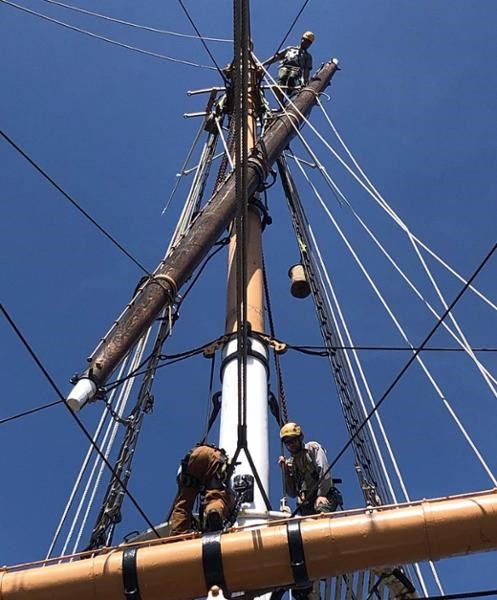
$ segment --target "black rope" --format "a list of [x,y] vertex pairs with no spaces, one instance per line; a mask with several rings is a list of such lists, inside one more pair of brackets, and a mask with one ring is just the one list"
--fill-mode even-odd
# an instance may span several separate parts
[[227,85],[227,78],[218,65],[215,59],[210,50],[191,17],[188,11],[181,0],[178,0],[179,3],[184,12],[195,31],[208,54],[215,66],[224,81],[225,85]]
[[282,46],[285,42],[293,29],[296,23],[300,17],[310,0],[306,0],[303,4],[301,8],[294,19],[289,28],[283,39],[280,43],[278,47],[278,48],[274,54],[277,54],[280,50]]
[[106,237],[124,254],[147,275],[151,276],[151,273],[136,259],[110,234],[84,209],[58,184],[31,158],[26,153],[4,132],[0,129],[0,135],[19,153],[46,179],[80,212]]
[[[273,355],[275,366],[276,380],[278,391],[278,400],[280,412],[280,426],[288,422],[289,418],[285,392],[283,384],[283,379],[279,354],[273,350]],[[264,291],[271,337],[276,339],[274,322],[271,305],[268,282],[264,256],[262,258]],[[281,454],[283,449],[283,444],[281,441]]]
[[197,281],[207,265],[210,260],[225,246],[229,243],[229,237],[225,237],[215,244],[213,244],[219,246],[207,256],[202,265],[191,282],[190,284],[181,297],[180,301],[178,304],[178,310],[185,300],[185,299]]
[[0,425],[35,413],[43,410],[47,408],[55,406],[64,402],[62,400],[58,400],[29,410],[22,412],[6,418],[0,420]]
[[495,596],[497,595],[497,588],[492,590],[477,591],[469,592],[465,592],[450,594],[441,595],[435,596],[419,597],[418,600],[456,600],[461,599],[482,597]]
[[[315,491],[326,476],[336,464],[353,442],[358,435],[370,420],[390,394],[405,373],[413,363],[418,355],[441,325],[447,316],[452,310],[497,249],[497,243],[495,243],[468,280],[424,339],[418,348],[397,375],[385,391],[374,407],[354,433],[349,439],[323,474],[319,480],[315,482],[308,491],[305,498],[309,498]],[[292,514],[292,517],[296,515],[300,508],[299,505]]]
[[93,439],[88,431],[80,419],[71,409],[59,388],[38,357],[3,305],[4,304],[0,304],[0,309],[22,343],[51,386],[64,404],[72,417],[76,422],[78,426],[89,441],[92,447],[122,486],[123,491],[129,498],[139,513],[159,539],[160,535],[152,523],[129,490],[124,485],[121,480],[117,477],[115,470]]
[[246,448],[246,399],[247,383],[246,379],[248,338],[247,331],[247,290],[246,253],[248,210],[247,183],[248,83],[248,9],[247,0],[235,0],[234,7],[234,66],[235,76],[234,99],[235,141],[235,189],[239,204],[235,221],[236,243],[235,255],[236,263],[236,309],[237,331],[238,417],[238,449]]
[[[467,352],[467,348],[441,347],[429,347],[425,348],[386,346],[354,345],[334,345],[327,348],[323,346],[302,346],[286,344],[289,349],[306,354],[320,356],[324,357],[337,350],[379,351],[393,351],[397,352],[401,351],[414,352],[412,351],[433,352]],[[475,347],[468,347],[473,352],[497,352],[497,348]]]
[[[131,373],[125,377],[115,381],[104,387],[101,389],[106,393],[107,393],[113,390],[129,379],[140,376],[148,372],[148,368],[143,370],[136,372]],[[196,352],[189,355],[179,357],[173,360],[168,361],[158,365],[155,368],[156,370],[173,365],[174,364],[195,356],[202,352]]]
[[204,444],[207,442],[210,429],[210,417],[211,415],[210,410],[210,406],[212,395],[213,384],[215,368],[216,354],[215,351],[211,358],[211,365],[210,370],[208,391],[207,400],[206,420],[205,423],[204,435],[200,443]]

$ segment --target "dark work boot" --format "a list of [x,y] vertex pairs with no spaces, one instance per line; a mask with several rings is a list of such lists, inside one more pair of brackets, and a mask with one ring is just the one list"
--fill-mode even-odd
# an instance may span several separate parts
[[204,532],[210,532],[221,531],[223,528],[223,520],[221,515],[218,511],[214,510],[210,510],[207,514],[205,518]]

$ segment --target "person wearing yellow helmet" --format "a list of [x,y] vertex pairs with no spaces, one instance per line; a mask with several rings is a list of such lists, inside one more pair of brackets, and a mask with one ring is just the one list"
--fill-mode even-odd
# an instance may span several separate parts
[[[297,422],[287,422],[280,428],[280,438],[290,454],[289,458],[280,455],[278,461],[283,471],[285,492],[288,496],[296,498],[299,511],[302,515],[309,515],[319,513],[334,512],[343,502],[340,492],[334,487],[325,450],[318,442],[313,441],[304,443],[304,433],[302,428]],[[292,594],[295,600],[316,600],[320,599],[319,590],[319,582],[315,582],[307,587],[292,590]]]
[[283,470],[285,486],[285,491],[288,496],[296,498],[300,514],[305,515],[326,512],[334,512],[343,501],[339,491],[334,487],[325,450],[317,441],[304,442],[304,434],[301,426],[293,421],[283,425],[280,431],[280,438],[290,454],[289,458],[279,456],[279,463]]
[[315,37],[314,33],[310,31],[306,31],[302,36],[299,46],[290,46],[278,52],[261,64],[268,66],[279,60],[281,61],[278,73],[277,83],[283,90],[277,89],[275,93],[282,104],[284,97],[283,92],[288,96],[292,95],[297,87],[308,83],[313,64],[312,56],[308,51],[308,49],[314,41]]

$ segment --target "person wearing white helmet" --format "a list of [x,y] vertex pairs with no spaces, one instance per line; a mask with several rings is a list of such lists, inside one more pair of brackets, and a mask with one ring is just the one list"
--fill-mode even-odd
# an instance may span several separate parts
[[304,444],[304,434],[300,425],[293,422],[284,424],[280,431],[280,437],[290,454],[290,458],[279,456],[279,463],[283,470],[285,485],[285,491],[288,496],[296,498],[300,514],[305,515],[327,512],[334,512],[343,502],[340,492],[334,487],[325,450],[317,441],[311,441]]
[[315,37],[314,33],[310,31],[303,32],[299,46],[290,46],[278,52],[264,62],[263,65],[268,66],[279,60],[281,61],[278,73],[278,78],[277,83],[282,89],[275,92],[279,100],[283,103],[284,96],[283,91],[288,97],[292,95],[297,87],[308,83],[313,64],[312,56],[308,51],[308,49],[314,41]]

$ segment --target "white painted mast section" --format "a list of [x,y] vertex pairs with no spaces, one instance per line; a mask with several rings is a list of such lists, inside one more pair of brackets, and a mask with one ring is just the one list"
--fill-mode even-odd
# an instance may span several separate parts
[[[268,383],[266,366],[260,358],[249,355],[247,359],[247,387],[246,392],[247,412],[246,416],[247,432],[247,444],[252,459],[265,491],[269,496],[269,464],[268,425]],[[235,338],[226,345],[223,351],[223,361],[230,356],[222,372],[222,404],[219,445],[226,450],[232,458],[237,450],[238,401],[237,342]],[[267,518],[267,509],[265,503],[254,476],[254,502],[246,503],[242,507],[256,511],[253,517]],[[239,455],[234,475],[254,475],[244,450]],[[250,348],[267,359],[267,350],[260,341],[250,338]],[[245,523],[247,519],[239,519],[240,524]]]
[[[268,353],[265,345],[253,337],[249,337],[249,353],[247,357],[246,384],[246,410],[247,446],[256,470],[268,498],[269,496],[269,450],[268,427],[268,374],[267,359]],[[251,323],[252,331],[262,333],[264,329],[264,286],[262,264],[261,233],[261,218],[257,209],[249,208],[247,234],[247,320]],[[235,337],[223,348],[221,419],[219,445],[226,450],[230,457],[234,457],[238,442],[238,384],[237,341]],[[236,235],[232,234],[229,248],[228,289],[226,333],[233,333],[237,330],[236,315]],[[242,512],[238,520],[239,524],[268,519],[267,508],[254,476],[254,502],[244,503],[243,508],[250,510],[250,517],[244,517]],[[247,474],[255,476],[245,453],[242,449],[237,460],[240,464],[235,467],[234,476]]]

